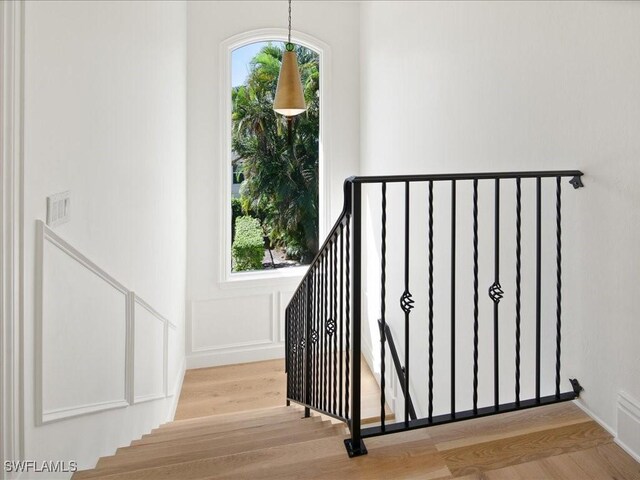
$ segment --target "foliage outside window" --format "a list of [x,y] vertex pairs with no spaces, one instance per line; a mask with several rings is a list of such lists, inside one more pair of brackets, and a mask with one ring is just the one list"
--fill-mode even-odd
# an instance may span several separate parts
[[[263,250],[264,258],[259,265],[255,263],[250,269],[258,269],[309,263],[318,250],[318,203],[319,115],[319,61],[318,54],[304,47],[296,46],[307,108],[306,112],[294,118],[291,124],[272,110],[284,45],[274,42],[264,44],[249,62],[247,75],[243,84],[232,88],[232,139],[234,182],[241,182],[236,198],[232,199],[232,223],[242,216],[255,218],[267,240],[268,251]],[[239,260],[233,250],[233,271],[241,270]],[[238,234],[238,225],[234,223],[234,242]],[[283,262],[273,261],[274,253],[276,258],[282,258]]]
[[264,254],[264,243],[261,226],[258,220],[249,216],[239,216],[235,222],[235,234],[232,246],[232,252],[235,263],[234,264],[237,271],[252,270],[261,268]]

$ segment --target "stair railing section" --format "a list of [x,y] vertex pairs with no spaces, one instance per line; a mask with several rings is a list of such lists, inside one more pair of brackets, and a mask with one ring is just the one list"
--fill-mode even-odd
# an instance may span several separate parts
[[[287,380],[287,399],[305,406],[305,416],[309,416],[311,409],[344,421],[359,432],[360,344],[353,343],[353,339],[360,338],[360,331],[355,329],[359,321],[359,308],[352,303],[360,301],[353,297],[353,292],[360,290],[360,286],[352,284],[357,276],[352,273],[356,263],[354,255],[359,251],[354,245],[361,235],[353,230],[353,185],[351,177],[344,182],[344,206],[340,215],[294,294],[285,311],[286,362]],[[358,322],[353,321],[353,314],[358,314]],[[356,423],[351,424],[353,417]]]
[[[344,442],[350,457],[366,454],[365,438],[513,411],[575,399],[582,388],[577,380],[571,379],[572,391],[561,392],[562,272],[562,179],[567,177],[574,188],[582,187],[582,172],[575,170],[551,171],[350,177],[344,184],[344,209],[286,308],[286,349],[287,399],[304,405],[306,417],[312,409],[346,422],[352,436]],[[368,232],[378,232],[380,281],[379,287],[380,363],[380,425],[361,428],[361,379],[360,362],[362,339],[363,245],[362,186],[380,191],[379,221],[369,218]],[[542,363],[543,317],[549,317],[548,308],[543,311],[542,300],[543,254],[542,243],[543,217],[554,219],[555,246],[553,250],[556,282],[553,294],[545,293],[544,299],[554,297],[554,326],[551,332],[545,322],[544,338],[555,335],[555,367],[553,372],[546,372],[548,362]],[[492,260],[493,282],[482,287],[492,306],[492,321],[483,323],[482,330],[491,329],[492,345],[481,347],[494,357],[482,366],[486,375],[479,377],[480,340],[479,307],[480,303],[479,256]],[[386,422],[386,348],[391,351],[404,398],[404,418],[394,423]],[[441,244],[436,261],[447,262],[451,282],[434,284],[434,207],[439,213],[438,225],[442,227],[443,203],[449,210],[448,237],[450,241],[448,258],[443,258]],[[456,319],[456,305],[465,299],[472,307],[472,315],[464,314],[472,326],[473,347],[472,360],[463,362],[456,350],[460,336],[461,319]],[[523,265],[522,231],[527,237],[535,239],[535,256],[526,260],[535,264],[535,281],[524,286],[535,290],[535,302],[522,302]],[[535,351],[534,372],[521,372],[522,331],[528,318],[533,320],[526,328],[535,332],[534,345],[526,345]],[[391,184],[403,191],[394,211],[394,249],[388,253],[387,189]],[[456,255],[461,248],[456,229],[465,218],[468,214],[471,265],[461,265]],[[512,264],[504,265],[500,242],[506,218],[513,224],[515,245]],[[456,273],[469,268],[474,293],[466,299],[456,287]],[[480,251],[479,222],[493,212],[493,224],[482,229],[484,235],[489,229],[493,237],[492,249]],[[388,265],[394,265],[396,281],[402,281],[400,298],[388,299]],[[410,213],[419,214],[426,227],[426,239],[411,236]],[[508,331],[514,332],[514,357],[503,358],[500,342]],[[392,321],[399,324],[404,366],[400,362],[388,324]],[[499,302],[508,295],[516,307],[511,318],[500,317]],[[411,290],[423,289],[423,319],[410,316],[417,300]],[[418,266],[411,258],[410,241],[420,241],[425,265]],[[445,317],[434,309],[435,293],[447,296],[450,304]],[[520,373],[529,373],[536,391],[532,398],[522,398],[521,382],[530,387]],[[421,409],[410,399],[410,385],[425,385],[426,397],[418,398]],[[426,285],[410,285],[410,269],[424,269]],[[427,354],[423,365],[410,365],[412,345]],[[483,215],[479,217],[479,185],[487,182],[493,198],[488,201],[483,189]],[[411,205],[411,187],[424,190],[426,204]],[[446,340],[450,358],[435,357],[433,345]],[[512,212],[501,221],[501,214],[508,199],[500,195],[513,190]],[[535,212],[535,226],[523,225],[523,204]],[[428,335],[411,339],[411,325],[422,321]],[[480,380],[494,393],[490,402],[478,398]],[[468,384],[461,388],[455,377],[463,369],[473,372]],[[546,396],[542,385],[543,368],[545,378],[554,378],[554,393]],[[514,388],[506,403],[499,398],[506,380],[513,382]],[[535,186],[535,198],[523,200],[522,185],[526,182]],[[445,202],[433,197],[435,183],[449,185],[438,189],[451,197]],[[515,368],[515,378],[501,379],[501,364]],[[508,270],[516,281],[507,287],[500,284],[500,274]],[[543,210],[543,181],[555,189],[552,196],[546,188],[545,206],[553,203],[556,208]],[[435,390],[448,389],[447,404],[435,402]],[[435,322],[447,330],[446,339],[436,338]],[[448,379],[433,380],[436,369],[448,370]],[[459,198],[458,189],[461,185],[471,190],[471,198]],[[368,296],[374,294],[376,287],[368,284]],[[490,367],[490,384],[486,382],[487,363]],[[368,212],[374,211],[369,195]],[[523,313],[523,305],[535,304]],[[468,403],[472,408],[457,408]],[[389,253],[395,253],[397,258],[390,259]]]

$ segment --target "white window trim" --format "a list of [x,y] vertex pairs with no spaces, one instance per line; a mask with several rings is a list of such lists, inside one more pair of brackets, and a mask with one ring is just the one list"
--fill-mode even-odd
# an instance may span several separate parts
[[[282,28],[267,28],[242,33],[229,38],[220,44],[220,124],[222,132],[219,172],[220,184],[220,217],[222,221],[220,228],[221,239],[220,244],[220,287],[247,286],[247,282],[253,285],[270,282],[274,279],[300,279],[307,270],[306,266],[251,272],[240,272],[234,273],[230,272],[231,258],[231,178],[232,172],[231,153],[231,56],[233,50],[252,43],[270,41],[287,41],[287,30]],[[319,239],[320,243],[329,229],[330,196],[329,191],[329,144],[326,136],[328,119],[330,115],[327,99],[330,95],[328,86],[331,85],[331,59],[329,46],[316,38],[298,31],[292,31],[292,42],[313,50],[319,54],[320,80],[319,90],[320,98],[319,142]]]

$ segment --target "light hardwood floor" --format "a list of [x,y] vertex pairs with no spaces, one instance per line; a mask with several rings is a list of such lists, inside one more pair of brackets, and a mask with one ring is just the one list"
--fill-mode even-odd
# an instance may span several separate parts
[[[95,469],[77,473],[73,478],[145,479],[411,479],[513,479],[640,480],[640,465],[614,443],[612,437],[571,402],[408,432],[366,439],[369,455],[351,459],[347,457],[343,444],[347,434],[345,427],[315,415],[304,420],[300,406],[284,406],[284,377],[281,360],[241,365],[187,371],[175,421],[164,425],[111,456],[102,458]],[[367,402],[376,407],[373,378],[369,371]]]

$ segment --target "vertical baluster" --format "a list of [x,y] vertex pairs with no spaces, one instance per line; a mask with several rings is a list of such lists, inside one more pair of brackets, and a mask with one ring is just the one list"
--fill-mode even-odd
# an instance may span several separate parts
[[310,417],[310,410],[308,406],[311,402],[311,345],[310,341],[311,331],[311,319],[308,313],[308,302],[310,295],[310,287],[306,278],[301,287],[305,293],[305,295],[299,295],[300,316],[304,318],[305,327],[304,332],[304,395],[306,407],[305,408],[305,417]]
[[300,348],[300,324],[301,320],[300,315],[296,313],[296,337],[295,342],[296,354],[295,352],[296,360],[296,397],[299,401],[303,399],[300,394],[300,359],[298,355]]
[[338,332],[338,318],[339,314],[338,307],[339,298],[338,285],[338,277],[339,273],[338,260],[338,238],[336,234],[335,241],[333,247],[333,269],[334,273],[333,280],[333,288],[334,292],[333,297],[333,310],[334,328],[335,332],[333,336],[334,346],[333,373],[333,396],[332,401],[333,409],[333,413],[337,414],[338,402],[338,355],[339,357],[338,344],[339,339]]
[[[289,356],[289,349],[290,345],[289,334],[290,310],[290,303],[285,310],[285,362],[286,384],[286,393],[287,399],[290,398],[290,379]],[[295,298],[295,296],[291,298]]]
[[499,302],[503,295],[499,279],[500,255],[500,180],[495,178],[495,218],[494,225],[495,229],[494,234],[495,247],[494,256],[494,282],[492,286],[491,296],[493,301],[494,345],[494,409],[497,411],[499,407],[499,309]]
[[318,407],[322,409],[322,397],[324,394],[324,383],[321,382],[324,374],[323,364],[324,350],[324,344],[323,325],[324,321],[323,312],[323,304],[324,300],[322,294],[322,283],[324,282],[324,278],[322,266],[323,259],[321,256],[318,265]]
[[332,328],[331,323],[333,319],[332,308],[333,297],[332,288],[332,267],[333,257],[332,240],[330,240],[328,245],[327,256],[327,323],[326,327],[327,331],[327,400],[327,405],[326,410],[331,411],[332,379],[332,349],[333,345],[332,338]]
[[521,326],[521,179],[517,177],[516,182],[516,301],[515,305],[516,325],[516,338],[515,342],[516,354],[515,379],[515,392],[516,406],[520,407],[520,348]]
[[292,384],[294,376],[293,370],[292,353],[291,351],[293,343],[292,338],[292,325],[295,320],[292,310],[292,306],[289,307],[290,315],[290,320],[287,326],[286,336],[287,340],[288,371],[287,372],[288,379],[287,381],[288,397],[291,398],[293,397],[293,393]]
[[339,317],[339,334],[340,344],[339,367],[339,372],[340,378],[339,383],[338,408],[339,416],[343,417],[343,368],[344,348],[343,325],[343,309],[344,291],[343,287],[344,281],[344,225],[340,225],[340,230],[340,294]]
[[323,387],[323,393],[321,406],[326,411],[328,385],[327,380],[327,357],[328,353],[327,322],[327,263],[327,254],[325,254],[322,259],[323,271],[323,315],[322,337],[323,341],[323,356],[322,360],[323,366],[323,377],[322,381]]
[[385,379],[386,325],[386,205],[387,201],[386,194],[386,189],[387,185],[383,181],[382,186],[381,227],[381,303],[380,338],[381,345],[380,348],[381,361],[380,386],[380,409],[381,427],[382,431],[386,431],[385,420],[385,407],[386,403],[385,394]]
[[429,252],[428,256],[429,260],[428,271],[428,294],[429,298],[428,302],[429,318],[429,355],[428,408],[428,416],[430,423],[433,418],[433,326],[433,238],[433,181],[429,181],[428,204],[428,248]]
[[410,272],[410,213],[410,185],[408,181],[405,184],[405,241],[404,264],[404,290],[400,303],[405,315],[404,335],[405,343],[404,347],[405,351],[404,380],[405,389],[404,402],[404,419],[405,425],[408,425],[410,408],[409,403],[410,353],[410,328],[409,324],[410,312],[413,307],[413,302],[409,288]]
[[318,383],[319,371],[319,354],[318,331],[319,327],[318,308],[319,303],[318,298],[318,265],[314,266],[313,285],[313,316],[314,332],[312,332],[312,340],[314,347],[314,392],[313,396],[314,406],[318,406],[319,381]]
[[303,346],[304,334],[304,319],[300,311],[300,306],[299,304],[301,297],[299,297],[298,306],[297,304],[299,322],[298,355],[299,388],[299,396],[300,400],[304,402],[304,350]]
[[350,229],[351,216],[349,216],[346,225],[346,251],[345,249],[346,257],[345,266],[346,270],[345,281],[345,317],[345,325],[346,329],[345,336],[346,343],[345,372],[345,418],[351,418],[349,401],[350,395],[350,330],[351,314],[350,299],[351,295],[350,282]]
[[319,263],[319,277],[320,281],[319,288],[319,294],[320,298],[319,307],[319,328],[318,332],[320,349],[319,376],[319,392],[320,394],[318,402],[318,407],[323,408],[323,404],[326,382],[324,381],[325,375],[325,327],[325,307],[324,284],[325,280],[324,261],[324,256],[321,256]]
[[539,176],[536,180],[536,380],[535,391],[536,399],[536,403],[540,403],[540,398],[541,390],[540,386],[541,374],[541,240],[542,236],[541,229],[541,179]]
[[295,317],[294,332],[293,331],[294,336],[292,345],[295,377],[294,378],[294,394],[296,399],[300,401],[299,395],[298,384],[299,380],[298,361],[297,355],[298,349],[298,327],[300,319],[297,310],[296,306],[298,305],[294,304],[294,312]]
[[456,392],[455,383],[456,361],[456,300],[456,180],[452,180],[451,189],[451,329],[451,336],[450,340],[451,346],[451,370],[450,375],[451,399],[451,415],[454,419],[456,414],[455,403]]
[[557,267],[556,278],[557,282],[556,289],[556,364],[555,391],[556,400],[560,398],[560,381],[561,359],[561,289],[562,285],[561,280],[561,259],[561,206],[561,177],[556,177],[556,269]]
[[[297,381],[297,365],[295,355],[297,349],[296,345],[297,325],[298,319],[296,314],[294,310],[293,315],[293,320],[291,326],[290,336],[291,342],[289,346],[290,351],[291,373],[291,388],[292,398],[297,399],[297,393],[296,389]],[[291,306],[294,308],[294,305]]]
[[327,255],[327,312],[327,363],[328,367],[327,372],[327,405],[326,410],[331,411],[332,385],[332,362],[333,348],[332,327],[333,315],[332,311],[333,295],[332,288],[333,276],[332,272],[333,254],[332,242],[331,239],[328,246]]
[[475,415],[478,411],[478,343],[479,321],[479,310],[478,305],[479,301],[478,286],[478,197],[478,180],[474,178],[473,183],[473,263],[474,307],[474,350],[473,357],[474,361],[473,372],[473,409]]

